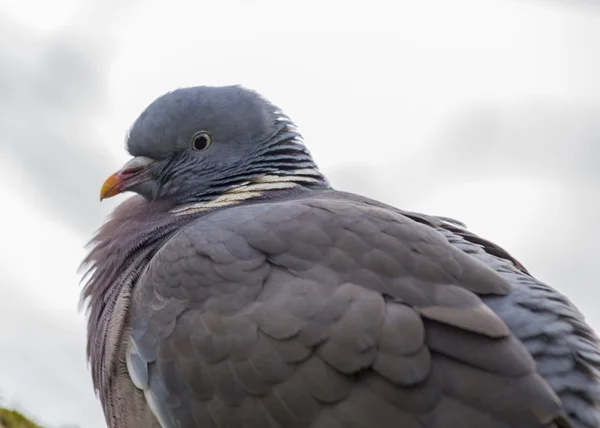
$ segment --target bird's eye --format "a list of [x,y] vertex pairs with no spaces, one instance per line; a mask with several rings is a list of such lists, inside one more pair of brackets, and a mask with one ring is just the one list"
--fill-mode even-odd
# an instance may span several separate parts
[[208,132],[204,131],[200,131],[195,134],[192,138],[192,148],[197,151],[202,151],[207,149],[212,143],[212,136]]

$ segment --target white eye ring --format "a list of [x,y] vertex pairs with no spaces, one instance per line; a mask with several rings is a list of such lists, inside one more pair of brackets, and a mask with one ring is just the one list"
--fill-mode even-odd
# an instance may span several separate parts
[[191,143],[192,149],[196,151],[203,151],[209,148],[212,144],[212,136],[208,132],[204,131],[196,132],[192,138]]

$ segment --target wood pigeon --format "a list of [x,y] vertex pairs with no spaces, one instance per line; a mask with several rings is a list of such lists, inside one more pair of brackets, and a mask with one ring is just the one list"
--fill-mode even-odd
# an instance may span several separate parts
[[83,265],[87,271],[82,297],[88,303],[88,352],[94,384],[110,428],[515,428],[588,428],[600,426],[600,341],[569,299],[532,276],[517,260],[499,246],[470,232],[458,221],[406,211],[358,195],[334,190],[315,164],[296,126],[282,111],[259,94],[239,86],[214,87],[204,86],[176,89],[154,100],[133,124],[127,139],[127,151],[134,157],[104,182],[100,199],[128,191],[138,194],[120,204],[95,236]]

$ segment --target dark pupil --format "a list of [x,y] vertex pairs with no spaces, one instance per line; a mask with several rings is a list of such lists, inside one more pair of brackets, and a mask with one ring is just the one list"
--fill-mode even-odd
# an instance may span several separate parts
[[206,136],[197,136],[194,141],[194,148],[197,150],[203,150],[207,147],[208,143],[208,140]]

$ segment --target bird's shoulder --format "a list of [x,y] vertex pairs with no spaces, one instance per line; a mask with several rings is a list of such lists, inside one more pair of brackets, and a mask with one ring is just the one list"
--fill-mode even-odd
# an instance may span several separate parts
[[366,285],[384,290],[384,283],[392,278],[411,277],[415,280],[430,281],[447,284],[455,284],[481,295],[505,295],[511,287],[493,269],[450,243],[446,237],[424,220],[430,221],[435,218],[420,217],[349,193],[330,191],[311,193],[297,197],[236,206],[209,213],[192,222],[171,239],[155,256],[150,265],[150,270],[170,266],[192,257],[206,268],[211,264],[228,267],[228,272],[234,272],[236,267],[242,268],[249,259],[259,259],[271,266],[280,267],[299,273],[320,266],[352,280],[354,275],[369,272],[370,278],[357,278]]

